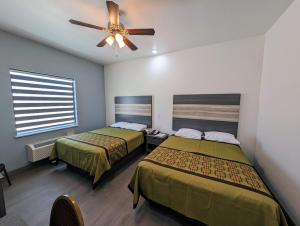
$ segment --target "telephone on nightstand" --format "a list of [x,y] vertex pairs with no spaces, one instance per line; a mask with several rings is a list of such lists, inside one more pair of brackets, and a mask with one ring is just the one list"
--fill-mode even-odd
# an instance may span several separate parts
[[146,131],[148,135],[156,135],[160,133],[159,130],[151,129],[147,129]]

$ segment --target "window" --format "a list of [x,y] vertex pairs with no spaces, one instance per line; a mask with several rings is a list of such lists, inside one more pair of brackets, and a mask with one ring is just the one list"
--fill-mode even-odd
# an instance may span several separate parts
[[73,79],[64,78],[35,73],[14,70],[10,70],[12,94],[13,98],[13,105],[15,118],[16,132],[16,137],[20,137],[35,134],[56,130],[78,126],[76,99],[76,85]]

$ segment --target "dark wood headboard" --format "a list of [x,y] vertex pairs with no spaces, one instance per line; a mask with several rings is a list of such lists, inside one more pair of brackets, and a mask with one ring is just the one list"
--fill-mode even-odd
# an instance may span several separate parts
[[116,96],[115,99],[115,122],[125,122],[138,123],[147,125],[148,129],[152,127],[152,96]]
[[217,131],[231,133],[237,137],[238,129],[240,102],[241,94],[200,94],[198,95],[173,95],[173,130],[178,130],[181,128],[190,128],[199,130],[204,132],[207,131]]

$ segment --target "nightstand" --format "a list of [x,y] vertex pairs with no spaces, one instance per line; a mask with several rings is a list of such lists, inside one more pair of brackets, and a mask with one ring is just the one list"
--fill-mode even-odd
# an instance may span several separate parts
[[160,137],[156,135],[152,135],[148,134],[146,137],[146,141],[147,153],[150,153],[151,151],[151,149],[149,149],[149,145],[156,147],[158,146],[168,138],[168,134],[164,133],[160,133],[162,134],[166,134],[165,135],[164,137]]

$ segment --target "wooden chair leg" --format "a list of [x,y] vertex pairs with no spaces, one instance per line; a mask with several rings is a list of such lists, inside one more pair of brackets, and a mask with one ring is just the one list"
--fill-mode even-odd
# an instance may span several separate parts
[[9,184],[10,187],[12,185],[9,177],[7,172],[5,168],[4,169],[4,173],[7,180]]

